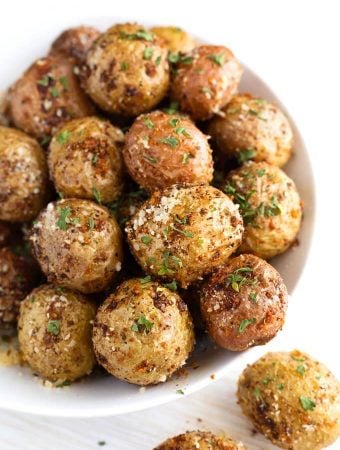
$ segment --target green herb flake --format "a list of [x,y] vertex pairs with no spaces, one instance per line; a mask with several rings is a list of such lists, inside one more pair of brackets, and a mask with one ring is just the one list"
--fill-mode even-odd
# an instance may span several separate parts
[[152,237],[148,235],[144,235],[141,237],[141,241],[146,245],[149,245],[151,243],[152,239]]
[[257,171],[257,175],[260,177],[264,176],[266,172],[266,170],[264,169],[258,169]]
[[189,231],[183,230],[180,229],[175,226],[172,225],[171,227],[172,229],[173,230],[181,234],[185,237],[193,238],[194,236],[194,234],[193,233]]
[[49,144],[51,140],[51,136],[45,135],[47,136],[43,136],[40,141],[40,144],[43,146],[45,146]]
[[177,291],[177,284],[175,280],[174,280],[170,283],[165,283],[164,286],[165,287],[175,292]]
[[170,115],[175,114],[178,112],[179,106],[178,102],[171,102],[169,107],[164,109],[165,112]]
[[60,144],[66,144],[69,140],[71,136],[71,132],[67,130],[66,130],[57,134],[57,142]]
[[90,230],[93,230],[94,228],[94,219],[92,216],[89,218],[88,225]]
[[71,381],[67,380],[64,381],[55,385],[56,388],[62,388],[68,386],[72,385],[71,384]]
[[183,395],[184,395],[184,391],[182,389],[178,389],[177,391],[176,389],[176,394]]
[[140,278],[139,280],[142,285],[144,285],[150,283],[152,280],[150,275],[146,276],[144,278]]
[[240,164],[241,164],[252,159],[256,156],[256,150],[252,149],[242,149],[238,152],[237,157],[237,159]]
[[61,85],[63,86],[64,90],[68,90],[69,85],[68,82],[68,78],[65,76],[61,76],[59,79]]
[[298,365],[296,369],[296,370],[302,377],[305,373],[306,369],[304,365]]
[[177,146],[179,144],[179,140],[175,137],[169,136],[162,138],[158,141],[165,144],[173,148]]
[[210,54],[212,55],[208,55],[208,59],[209,59],[215,63],[217,65],[221,67],[223,66],[224,62],[224,56],[223,54],[219,55],[215,54]]
[[51,89],[51,93],[54,98],[56,98],[60,97],[60,93],[58,89],[56,88],[58,87],[53,86]]
[[149,162],[154,165],[157,164],[158,160],[155,158],[145,154],[143,156],[145,160]]
[[151,331],[154,325],[154,323],[148,320],[145,315],[141,315],[138,319],[138,320],[134,322],[135,323],[131,326],[131,330],[135,332],[146,333],[152,332]]
[[42,78],[37,81],[37,84],[41,86],[47,87],[48,86],[50,81],[52,78],[48,75],[44,75]]
[[146,60],[151,60],[151,59],[153,55],[153,49],[149,47],[146,47],[143,54],[143,58]]
[[278,388],[280,391],[284,389],[284,384],[283,383],[279,383],[278,386]]
[[64,207],[66,208],[61,208],[58,210],[59,214],[59,218],[56,223],[56,224],[62,231],[66,231],[67,229],[67,224],[71,223],[70,222],[70,220],[69,216],[71,215],[72,211],[70,207]]
[[257,401],[260,399],[261,395],[260,389],[257,386],[255,389],[254,387],[253,394]]
[[127,62],[123,61],[120,66],[121,71],[125,71],[127,70],[129,66]]
[[239,334],[243,333],[248,326],[255,323],[256,321],[255,317],[250,319],[243,319],[240,325],[239,324],[238,333]]
[[305,360],[304,358],[300,357],[298,357],[291,355],[291,358],[295,361],[300,362],[304,362]]
[[190,158],[194,158],[193,157],[189,152],[188,154],[187,152],[183,154],[182,160],[182,164],[185,165],[189,163]]
[[144,119],[144,123],[147,127],[149,129],[153,129],[155,126],[151,119],[149,117],[145,117]]
[[180,60],[180,54],[178,53],[170,52],[168,56],[168,61],[173,64],[175,64],[179,62]]
[[265,217],[269,217],[276,216],[281,214],[281,207],[278,202],[275,196],[272,196],[271,199],[270,204],[265,206],[264,209],[264,215]]
[[204,87],[200,90],[205,94],[208,94],[210,96],[214,95],[213,94],[212,90],[208,87]]
[[95,166],[96,166],[96,165],[98,161],[98,156],[97,154],[93,154],[91,161],[92,165]]
[[101,195],[97,188],[95,186],[92,188],[92,192],[94,197],[98,204],[101,204],[102,198],[101,200]]
[[106,442],[104,441],[99,441],[97,442],[98,446],[105,446],[106,444]]
[[251,292],[249,295],[249,300],[253,302],[254,303],[258,302],[257,301],[257,293],[255,292]]
[[233,272],[233,273],[229,274],[227,278],[227,283],[228,287],[230,285],[233,290],[237,292],[240,292],[241,287],[246,284],[247,285],[252,285],[256,283],[256,280],[252,280],[241,274],[252,273],[253,269],[249,267],[242,267]]
[[140,40],[153,41],[154,36],[153,35],[152,33],[147,31],[143,29],[139,30],[135,33],[127,33],[123,31],[119,33],[119,37],[123,39],[130,40]]
[[252,115],[257,117],[259,119],[266,122],[267,120],[266,118],[262,117],[258,111],[251,109],[249,109],[248,113]]
[[155,61],[156,66],[159,66],[161,62],[162,57],[160,56],[158,56]]
[[168,123],[170,124],[170,126],[174,128],[175,127],[179,124],[180,120],[179,118],[175,117],[173,118],[171,118]]
[[192,137],[185,127],[180,126],[176,128],[175,131],[178,135],[183,135],[189,138],[193,138]]
[[302,407],[305,411],[313,411],[316,406],[315,402],[311,399],[307,397],[303,396],[300,396],[299,400]]
[[56,336],[60,333],[60,321],[58,320],[50,320],[47,325],[47,332]]
[[263,379],[262,382],[264,385],[268,385],[271,380],[271,378],[269,377],[267,377]]

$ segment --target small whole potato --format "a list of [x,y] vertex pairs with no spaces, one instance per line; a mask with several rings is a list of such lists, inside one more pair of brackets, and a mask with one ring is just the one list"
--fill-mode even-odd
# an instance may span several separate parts
[[85,66],[83,72],[84,85],[88,93],[96,104],[102,109],[111,113],[127,117],[136,116],[151,109],[159,103],[167,93],[169,82],[169,67],[167,59],[167,50],[160,39],[151,32],[144,29],[140,24],[119,24],[110,28],[95,41],[87,53]]
[[243,412],[250,420],[255,428],[280,448],[292,450],[320,450],[330,445],[340,437],[340,384],[329,370],[324,365],[302,352],[296,350],[291,352],[268,353],[257,361],[245,369],[238,381],[238,400]]
[[234,351],[242,351],[256,345],[263,345],[273,338],[282,327],[284,322],[288,299],[288,293],[280,274],[267,262],[253,255],[243,254],[228,261],[225,265],[218,268],[203,284],[200,297],[202,317],[206,323],[207,331],[214,341],[224,348]]
[[40,273],[37,263],[28,255],[23,255],[17,254],[11,249],[7,247],[0,248],[0,332],[15,328],[21,300],[23,300],[30,291],[35,287],[39,280]]
[[123,163],[119,146],[124,142],[123,132],[118,128],[111,125],[108,121],[93,117],[87,117],[70,121],[63,125],[54,136],[49,147],[48,162],[51,177],[57,191],[65,197],[86,198],[108,203],[118,198],[122,192],[123,186]]
[[124,282],[109,296],[99,308],[97,313],[93,331],[93,340],[95,353],[98,361],[107,371],[116,377],[134,384],[143,385],[155,384],[163,382],[185,363],[194,346],[194,333],[191,318],[185,304],[177,294],[146,277],[142,279],[131,279]]
[[236,157],[241,162],[252,160],[259,162],[264,161],[277,166],[281,167],[286,164],[292,154],[293,136],[292,130],[287,118],[281,110],[275,105],[261,98],[255,98],[248,94],[241,94],[233,97],[226,107],[223,110],[223,115],[214,117],[209,124],[206,132],[211,135],[215,144],[220,152],[230,158]]
[[74,58],[79,65],[85,61],[86,54],[89,49],[94,41],[98,38],[100,34],[99,30],[89,26],[78,26],[80,27],[71,28],[66,30],[61,33],[51,45],[50,54],[55,55],[55,54]]
[[78,79],[74,72],[74,64],[72,60],[55,55],[39,59],[30,66],[22,76],[9,90],[9,113],[11,120],[16,127],[38,138],[43,139],[53,134],[58,126],[73,118],[88,116],[94,114],[95,108],[82,90]]
[[139,185],[150,191],[180,183],[197,184],[208,184],[212,181],[213,169],[212,152],[208,143],[207,137],[199,130],[189,118],[174,114],[170,115],[161,111],[155,111],[139,116],[134,122],[126,136],[123,152],[124,160],[130,175]]
[[195,120],[207,120],[217,113],[231,100],[232,96],[236,93],[243,71],[240,64],[229,49],[222,46],[203,45],[196,48],[189,53],[180,57],[178,62],[175,67],[171,83],[171,99],[178,102],[181,110],[187,113]]
[[0,220],[15,222],[22,222],[29,221],[35,218],[45,203],[47,195],[47,168],[44,153],[38,142],[21,131],[6,127],[0,126]]
[[120,229],[115,219],[111,216],[106,208],[88,200],[74,199],[64,199],[49,204],[39,215],[32,228],[30,239],[33,246],[33,251],[43,271],[50,282],[86,293],[91,293],[103,290],[111,283],[117,272],[121,270],[123,256],[122,251],[122,238]]
[[210,432],[192,431],[170,438],[155,448],[154,450],[193,450],[197,449],[202,450],[246,450],[246,447],[241,442],[237,442],[227,436],[217,436]]
[[232,198],[235,203],[239,204],[245,227],[245,231],[241,245],[238,249],[239,253],[252,253],[264,259],[269,259],[286,251],[295,241],[301,224],[302,210],[300,196],[293,181],[280,169],[264,162],[260,163],[249,162],[229,173],[223,188],[224,192]]
[[20,306],[20,314],[18,324],[18,336],[23,359],[27,362],[34,372],[38,373],[44,379],[60,384],[73,381],[90,373],[95,363],[95,359],[91,339],[92,326],[96,310],[94,305],[82,295],[64,288],[51,285],[43,285],[33,290],[23,301]]
[[175,26],[159,26],[151,28],[152,32],[164,41],[166,46],[171,53],[185,53],[189,52],[198,45],[197,44],[193,37],[188,33],[180,28]]
[[242,220],[237,207],[223,192],[211,186],[174,186],[154,193],[140,208],[127,224],[126,229],[128,241],[132,252],[145,272],[169,280],[174,279],[184,288],[208,274],[215,268],[226,262],[231,254],[235,251],[240,244],[243,232]]

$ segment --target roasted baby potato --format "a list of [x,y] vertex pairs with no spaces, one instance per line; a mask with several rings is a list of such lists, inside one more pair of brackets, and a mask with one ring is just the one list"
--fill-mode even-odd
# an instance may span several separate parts
[[207,120],[220,111],[231,99],[236,92],[243,72],[243,70],[231,51],[227,48],[222,46],[203,45],[196,48],[189,53],[180,57],[178,62],[175,66],[171,83],[171,96],[172,100],[178,102],[181,110],[189,114],[195,120]]
[[14,129],[0,126],[0,220],[15,222],[24,222],[34,219],[45,204],[47,192],[47,168],[44,153],[38,142],[24,133]]
[[217,436],[209,432],[196,431],[192,431],[170,438],[155,448],[154,450],[193,450],[197,449],[204,450],[246,450],[243,444],[235,441],[231,438],[227,436]]
[[116,377],[134,384],[143,385],[155,384],[163,382],[185,363],[194,346],[194,334],[192,321],[185,304],[177,294],[146,277],[142,279],[131,279],[122,283],[113,294],[108,297],[98,310],[93,331],[93,343],[98,362],[110,373]]
[[54,133],[58,126],[73,118],[88,116],[94,114],[95,108],[82,90],[78,79],[74,72],[74,62],[70,59],[55,55],[42,58],[33,63],[16,83],[9,89],[9,113],[11,120],[16,127],[42,140]]
[[238,382],[238,400],[243,412],[250,420],[255,428],[280,448],[292,450],[319,450],[333,443],[340,435],[340,384],[329,370],[324,365],[302,352],[296,350],[291,352],[268,353],[257,361],[245,369]]
[[170,115],[161,111],[153,111],[153,112],[139,116],[135,121],[127,133],[123,152],[124,160],[130,175],[139,185],[150,191],[180,183],[197,184],[208,184],[212,181],[213,171],[212,152],[208,143],[207,137],[199,130],[189,118],[176,114]]
[[281,167],[286,164],[292,154],[293,134],[291,127],[287,118],[281,110],[274,104],[261,98],[256,98],[248,94],[242,94],[234,96],[223,110],[223,115],[215,116],[208,125],[207,132],[212,138],[219,151],[229,158],[237,158],[239,162],[244,162],[248,160],[253,160],[257,162],[263,161]]
[[85,69],[83,75],[86,90],[93,100],[100,108],[113,114],[130,117],[138,115],[151,109],[159,103],[167,93],[169,82],[169,67],[167,59],[167,50],[160,39],[151,32],[136,24],[119,24],[110,28],[95,41],[87,53]]
[[238,249],[239,253],[252,253],[264,259],[269,259],[286,251],[295,241],[301,224],[302,210],[300,196],[293,181],[279,168],[263,162],[261,163],[248,162],[239,168],[229,173],[223,186],[224,192],[232,198],[235,203],[239,204],[245,227],[245,231],[241,245]]
[[190,34],[178,27],[172,26],[159,26],[151,28],[151,30],[153,33],[164,41],[166,46],[171,53],[185,53],[189,52],[198,45]]
[[95,359],[91,339],[92,326],[96,309],[94,305],[82,295],[64,288],[51,285],[44,285],[33,290],[20,305],[20,314],[18,324],[18,336],[23,359],[29,364],[33,371],[45,379],[60,384],[73,381],[90,373],[95,363]]
[[91,199],[106,203],[116,200],[123,191],[123,164],[120,147],[124,141],[124,135],[122,131],[108,122],[92,116],[73,120],[68,122],[60,128],[51,141],[49,148],[48,162],[51,176],[57,191],[65,197],[70,197]]
[[148,273],[169,280],[174,279],[184,288],[208,274],[214,269],[227,261],[229,257],[238,247],[242,238],[243,228],[242,219],[237,208],[227,196],[217,189],[211,186],[194,186],[184,187],[174,186],[160,191],[154,192],[150,199],[145,202],[128,223],[126,229],[128,241],[132,252],[140,265]]
[[281,277],[275,269],[265,261],[253,255],[243,254],[228,261],[225,265],[218,268],[203,284],[200,298],[202,316],[209,334],[220,346],[233,351],[243,351],[252,346],[265,344],[274,337],[283,326],[287,307],[288,295],[287,290]]
[[123,256],[122,251],[122,238],[120,229],[115,219],[111,216],[106,208],[88,200],[72,199],[66,199],[51,203],[41,212],[33,226],[30,238],[33,246],[33,251],[43,271],[50,282],[86,293],[91,293],[103,290],[111,283],[117,272],[121,270]]

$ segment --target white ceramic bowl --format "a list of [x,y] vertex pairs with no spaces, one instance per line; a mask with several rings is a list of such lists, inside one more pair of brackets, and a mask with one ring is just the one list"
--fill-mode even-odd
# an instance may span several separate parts
[[[225,374],[240,355],[216,347],[206,337],[198,341],[196,349],[187,366],[188,373],[186,377],[174,378],[166,383],[144,389],[117,380],[109,376],[91,377],[68,387],[51,389],[43,387],[37,378],[32,376],[30,369],[14,367],[0,367],[0,408],[48,416],[73,417],[89,417],[122,414],[147,408],[178,399],[182,395],[175,391],[183,390],[186,395],[197,391]],[[304,203],[304,218],[299,237],[300,244],[274,260],[272,262],[284,278],[290,294],[299,280],[306,262],[313,231],[315,201],[313,176],[307,151],[296,124],[284,105],[271,90],[269,86],[244,64],[245,71],[239,91],[249,92],[272,101],[282,108],[289,117],[295,134],[295,155],[284,169],[295,181]],[[32,35],[21,36],[22,45],[16,45],[16,38],[6,40],[6,45],[1,48],[1,56],[4,63],[0,75],[0,90],[4,89],[13,82],[34,59],[46,53],[49,43],[65,28],[61,25],[51,23],[48,36],[39,36],[39,29],[32,30]],[[125,20],[92,19],[82,20],[78,22],[91,24],[104,30],[113,23],[124,22]]]

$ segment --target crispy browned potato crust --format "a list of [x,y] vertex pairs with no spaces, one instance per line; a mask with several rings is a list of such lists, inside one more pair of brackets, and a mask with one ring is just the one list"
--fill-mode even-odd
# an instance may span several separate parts
[[89,95],[100,108],[111,113],[127,117],[136,116],[153,108],[161,101],[166,94],[169,84],[169,67],[167,59],[167,50],[162,40],[149,31],[145,30],[140,24],[119,24],[110,28],[95,41],[87,53],[85,70],[83,70],[84,85]]
[[288,295],[287,290],[281,277],[275,269],[265,261],[253,255],[241,255],[234,258],[216,270],[203,284],[201,292],[201,311],[209,334],[220,346],[233,351],[243,351],[252,346],[265,344],[274,337],[283,326],[287,307]]
[[131,279],[124,282],[105,301],[99,308],[96,318],[93,331],[93,343],[98,362],[110,373],[116,377],[134,384],[143,385],[155,384],[163,382],[185,363],[194,346],[194,334],[192,321],[185,304],[177,294],[161,285],[147,279]]
[[243,412],[250,420],[255,428],[280,448],[291,450],[320,450],[332,444],[340,435],[340,384],[326,366],[304,353],[295,350],[291,352],[268,353],[257,361],[245,369],[239,379],[237,397]]
[[119,197],[123,189],[123,164],[120,147],[124,141],[124,135],[122,131],[108,122],[93,116],[70,121],[58,129],[50,144],[48,158],[50,174],[57,191],[65,197],[85,198],[95,200],[99,198],[102,203],[111,202]]
[[171,96],[173,100],[178,102],[181,110],[187,113],[195,120],[205,120],[210,118],[228,103],[236,92],[243,72],[243,70],[231,51],[227,48],[222,46],[203,45],[196,48],[191,52],[183,56],[175,68],[171,82]]
[[24,222],[34,219],[46,202],[47,194],[47,168],[44,153],[38,142],[24,133],[14,129],[0,126],[0,220],[15,222]]
[[142,206],[127,224],[126,230],[129,244],[132,252],[141,266],[146,272],[164,279],[170,280],[174,279],[184,288],[208,274],[215,268],[226,262],[231,254],[235,251],[240,244],[243,232],[242,220],[237,207],[223,192],[211,186],[174,186],[160,191],[156,191]]
[[235,441],[231,438],[227,436],[217,436],[209,432],[196,431],[192,431],[170,438],[155,448],[154,450],[194,450],[198,449],[203,450],[246,450],[243,444]]
[[111,216],[106,208],[88,200],[74,199],[66,199],[51,203],[42,211],[33,225],[30,239],[33,245],[33,251],[43,271],[50,282],[86,293],[98,292],[108,287],[115,276],[121,269],[123,256],[122,251],[122,238],[120,229],[115,219]]
[[177,53],[179,52],[184,53],[190,52],[194,48],[197,46],[197,43],[191,35],[182,29],[178,27],[172,26],[160,26],[151,28],[151,31],[164,41],[166,46],[170,52]]
[[82,295],[64,288],[48,285],[44,285],[33,290],[21,304],[18,326],[18,336],[23,359],[29,364],[33,371],[45,379],[62,384],[66,381],[71,382],[90,373],[95,363],[95,359],[91,340],[92,326],[96,309],[94,305]]
[[88,116],[94,114],[95,108],[82,90],[78,79],[74,72],[74,60],[55,55],[39,59],[30,66],[22,76],[9,90],[9,113],[12,121],[16,127],[38,138],[42,138],[52,135],[56,130],[58,126],[73,118]]
[[213,169],[212,152],[208,143],[207,137],[199,130],[189,118],[176,114],[170,115],[161,111],[155,111],[139,116],[134,122],[126,136],[123,154],[126,166],[132,178],[141,186],[150,191],[180,183],[197,184],[208,184],[212,181]]

